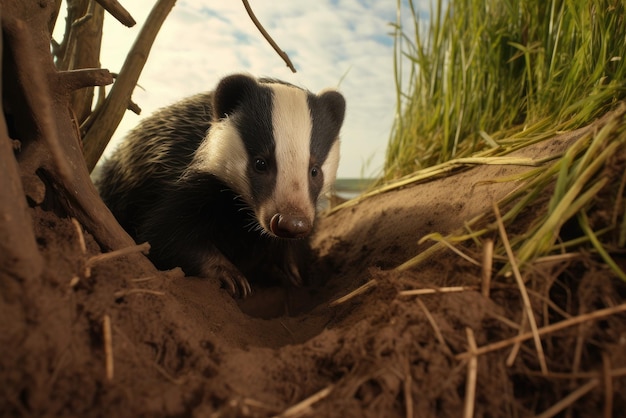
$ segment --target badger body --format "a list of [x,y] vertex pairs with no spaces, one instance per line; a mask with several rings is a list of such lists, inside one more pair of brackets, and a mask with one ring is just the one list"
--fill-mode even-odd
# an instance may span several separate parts
[[250,291],[249,283],[279,280],[301,285],[308,251],[307,237],[313,229],[318,198],[334,184],[339,158],[339,133],[345,113],[345,100],[340,93],[330,90],[317,95],[289,84],[269,79],[255,79],[245,75],[234,75],[222,79],[214,91],[196,95],[162,109],[144,120],[132,131],[104,164],[96,184],[103,199],[123,227],[139,242],[147,241],[151,243],[150,258],[158,268],[167,269],[180,266],[187,275],[219,278],[234,295],[246,296]]

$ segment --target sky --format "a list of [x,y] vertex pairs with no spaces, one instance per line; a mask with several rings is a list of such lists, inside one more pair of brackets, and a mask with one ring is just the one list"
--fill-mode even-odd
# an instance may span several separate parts
[[[381,170],[395,112],[396,93],[394,88],[392,22],[397,22],[396,0],[335,0],[299,1],[294,0],[250,1],[256,16],[281,48],[287,53],[298,71],[294,75],[257,30],[240,1],[178,0],[159,32],[132,98],[142,110],[140,117],[128,111],[105,153],[109,153],[130,128],[155,110],[192,94],[213,89],[223,76],[243,72],[259,77],[272,77],[293,83],[314,92],[327,88],[336,88],[345,95],[347,103],[346,116],[341,135],[341,160],[338,173],[339,178],[375,177]],[[119,72],[127,53],[145,20],[155,0],[120,1],[138,23],[132,28],[126,28],[109,15],[105,16],[101,65],[113,72]],[[415,1],[418,10],[428,10],[429,0]]]

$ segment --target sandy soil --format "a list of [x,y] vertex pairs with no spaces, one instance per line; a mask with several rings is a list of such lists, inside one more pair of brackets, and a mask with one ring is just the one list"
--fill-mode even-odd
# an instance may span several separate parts
[[[313,243],[319,259],[310,267],[316,282],[306,289],[257,289],[253,297],[241,303],[232,299],[212,281],[183,277],[179,269],[164,273],[138,269],[135,254],[105,260],[91,259],[101,251],[86,231],[86,251],[81,250],[79,231],[72,222],[38,208],[32,208],[39,246],[46,259],[47,270],[39,280],[23,284],[20,296],[3,293],[0,303],[0,416],[230,417],[305,416],[326,417],[460,417],[467,401],[474,398],[475,417],[529,416],[546,410],[581,387],[590,389],[569,405],[569,416],[620,416],[626,408],[626,313],[616,314],[546,335],[541,339],[549,374],[542,374],[533,340],[521,343],[510,367],[506,364],[512,345],[478,356],[475,395],[468,385],[468,328],[480,347],[518,335],[523,316],[522,298],[512,277],[495,277],[489,298],[478,290],[405,297],[400,291],[445,286],[480,286],[481,269],[450,251],[442,251],[425,264],[407,272],[393,269],[432,244],[416,244],[428,232],[452,233],[476,215],[491,210],[492,204],[519,184],[483,182],[530,169],[517,166],[480,166],[374,197],[321,218]],[[539,327],[625,302],[626,287],[594,257],[583,252],[577,257],[544,265],[525,276]],[[540,142],[524,151],[524,155],[541,158],[564,149],[587,130]],[[329,303],[370,281],[376,285],[340,304]],[[535,206],[513,226],[523,231]],[[469,246],[463,250],[480,260],[479,248]],[[624,158],[617,159],[615,173],[624,172]],[[504,264],[496,260],[495,271]]]

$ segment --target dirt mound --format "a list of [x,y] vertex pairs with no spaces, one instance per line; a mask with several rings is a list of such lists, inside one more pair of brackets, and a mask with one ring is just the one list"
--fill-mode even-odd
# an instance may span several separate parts
[[[515,188],[515,183],[481,183],[486,179],[501,178],[530,168],[517,166],[481,166],[377,196],[322,218],[313,244],[320,258],[311,268],[317,283],[306,289],[258,289],[251,299],[238,303],[211,281],[183,277],[179,269],[164,273],[142,267],[136,253],[101,259],[99,246],[78,224],[37,207],[31,209],[39,248],[45,259],[45,271],[38,280],[18,283],[19,292],[2,290],[0,340],[0,409],[4,416],[168,416],[221,417],[312,416],[345,417],[382,416],[459,417],[470,399],[475,400],[474,416],[526,416],[547,410],[564,398],[574,416],[615,416],[626,408],[626,313],[615,313],[543,335],[542,344],[548,373],[543,373],[535,345],[526,335],[523,301],[513,278],[497,278],[488,298],[480,292],[481,268],[446,250],[413,271],[399,271],[394,268],[430,245],[416,242],[430,232],[448,233],[462,227],[466,220],[491,209],[491,204]],[[578,256],[546,263],[525,277],[538,326],[542,327],[613,307],[623,309],[626,286],[592,255],[581,252]],[[529,157],[545,156],[563,149],[587,131],[583,130],[536,144],[523,152]],[[412,296],[405,291],[464,285],[463,291]],[[343,302],[330,303],[367,283],[367,290]],[[469,354],[471,335],[485,351],[477,357]],[[468,369],[476,362],[476,392],[468,383]],[[615,173],[624,173],[624,159],[616,159]],[[519,335],[525,338],[521,345],[506,341]],[[514,226],[524,229],[524,216]],[[493,350],[488,344],[505,341]]]

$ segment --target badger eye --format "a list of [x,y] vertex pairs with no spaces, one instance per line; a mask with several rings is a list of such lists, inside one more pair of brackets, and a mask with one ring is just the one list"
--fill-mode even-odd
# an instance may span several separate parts
[[254,167],[257,172],[266,172],[268,168],[267,166],[267,162],[262,158],[256,158],[254,162]]
[[310,173],[311,177],[316,177],[318,176],[320,172],[319,167],[315,166],[314,165],[311,169]]

